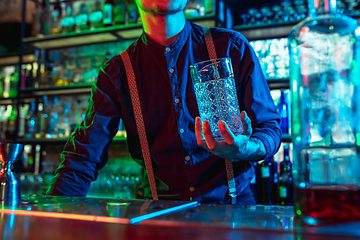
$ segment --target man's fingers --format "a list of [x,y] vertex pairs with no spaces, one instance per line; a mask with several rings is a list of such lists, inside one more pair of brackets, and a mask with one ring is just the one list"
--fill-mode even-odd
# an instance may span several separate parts
[[243,131],[242,135],[250,135],[252,134],[251,119],[250,119],[245,111],[242,111],[241,114],[241,120],[243,127],[244,133]]
[[203,121],[202,127],[205,140],[207,145],[210,151],[214,149],[216,145],[215,140],[212,134],[209,122],[207,121]]
[[197,142],[197,143],[199,146],[202,145],[203,141],[202,132],[202,126],[200,117],[196,117],[195,120],[195,131]]
[[218,125],[221,133],[226,143],[233,146],[235,137],[234,135],[228,126],[224,121],[219,121]]

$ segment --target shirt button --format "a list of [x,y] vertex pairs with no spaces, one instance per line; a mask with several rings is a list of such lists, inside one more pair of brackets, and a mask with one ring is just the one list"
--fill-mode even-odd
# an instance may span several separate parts
[[171,49],[168,47],[166,47],[165,50],[167,52],[169,52]]
[[180,99],[178,98],[176,98],[175,101],[176,104],[180,103]]
[[187,161],[191,160],[190,159],[190,156],[186,156],[185,159]]
[[180,131],[180,133],[184,133],[184,129],[181,128]]
[[190,187],[189,191],[190,190],[192,193],[194,191],[194,187]]
[[172,68],[170,68],[169,71],[169,73],[174,73],[174,69]]

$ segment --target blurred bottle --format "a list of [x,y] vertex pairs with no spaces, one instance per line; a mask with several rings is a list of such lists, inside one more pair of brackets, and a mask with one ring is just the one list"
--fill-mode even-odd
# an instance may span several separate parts
[[261,176],[259,184],[259,190],[260,195],[259,200],[260,204],[269,205],[271,205],[276,204],[275,193],[276,195],[277,184],[276,186],[277,180],[276,169],[277,169],[275,165],[278,164],[274,161],[273,157],[267,157],[260,165]]
[[37,1],[35,1],[35,5],[36,4],[32,15],[33,19],[31,33],[32,37],[33,36],[39,37],[41,28],[41,21],[42,5]]
[[30,106],[27,104],[22,104],[20,107],[19,121],[18,136],[20,138],[21,138],[25,137],[26,121],[26,117]]
[[0,74],[0,98],[3,98],[4,89],[4,85],[5,75],[4,71],[1,69]]
[[184,11],[186,17],[192,17],[203,16],[205,13],[204,4],[204,0],[191,0],[187,1],[187,4]]
[[80,11],[78,15],[75,18],[75,31],[80,31],[89,29],[88,18],[88,9],[87,5],[83,3],[80,7]]
[[96,67],[96,62],[95,58],[91,58],[91,65],[90,69],[83,74],[83,81],[88,83],[95,82],[97,80],[98,70]]
[[63,106],[62,113],[63,114],[59,115],[59,122],[57,126],[56,125],[57,133],[58,137],[65,138],[69,137],[70,133],[69,118],[71,116],[69,116],[71,105],[69,102],[65,102],[67,103],[62,104]]
[[114,18],[114,24],[117,25],[122,25],[127,24],[127,12],[126,8],[127,8],[126,0],[115,0],[114,11],[113,10]]
[[46,35],[50,34],[50,25],[49,27],[50,21],[50,13],[51,15],[50,8],[50,4],[49,0],[43,0],[42,3],[42,8],[40,22],[40,34]]
[[103,10],[100,1],[96,0],[98,1],[95,1],[95,7],[93,11],[89,14],[89,25],[90,29],[92,29],[99,28],[103,26]]
[[30,101],[30,107],[26,116],[25,123],[25,137],[28,138],[33,138],[35,137],[36,129],[36,104],[33,100],[31,103]]
[[284,146],[284,159],[280,164],[280,168],[279,189],[279,201],[280,205],[284,205],[289,206],[293,205],[293,181],[292,168],[292,164],[290,160],[289,151],[289,145],[287,144],[285,145]]
[[6,110],[6,106],[2,105],[0,105],[0,137],[1,141],[5,140],[5,133],[7,117],[8,117],[6,113],[7,113]]
[[60,2],[60,0],[55,0],[57,1],[53,4],[53,8],[50,17],[51,15],[50,22],[50,33],[53,34],[57,34],[61,33],[62,23],[62,8]]
[[45,95],[43,98],[43,103],[39,103],[38,105],[37,120],[36,119],[37,127],[37,131],[35,135],[36,138],[43,138],[46,136],[48,129],[49,116],[48,113],[48,97]]
[[25,82],[25,88],[30,88],[34,87],[34,68],[33,64],[29,64],[28,70],[28,74],[26,75]]
[[126,22],[127,24],[132,23],[137,23],[138,21],[139,15],[137,6],[135,2],[135,0],[127,0],[127,20]]
[[210,14],[215,13],[216,5],[216,0],[204,0],[204,8],[205,14]]
[[62,25],[61,23],[62,28],[62,32],[71,32],[75,30],[75,19],[73,11],[73,7],[71,2],[68,2],[66,6],[66,14],[64,18],[62,20]]
[[19,66],[17,65],[16,64],[14,73],[11,75],[10,80],[10,86],[9,97],[17,97],[18,93],[19,76]]
[[83,81],[83,75],[82,62],[79,58],[76,62],[76,67],[73,72],[72,76],[72,80],[71,83],[75,84],[82,83]]
[[103,8],[103,26],[112,26],[114,25],[113,16],[114,4],[114,0],[105,0],[105,2]]
[[52,85],[52,75],[54,74],[53,67],[53,62],[49,61],[46,65],[44,64],[41,65],[41,75],[39,85],[41,87],[48,87]]
[[57,132],[56,132],[58,124],[59,124],[59,113],[58,113],[60,109],[59,110],[58,96],[54,95],[53,98],[53,103],[48,105],[52,107],[49,110],[49,121],[48,128],[46,136],[48,138],[56,138],[57,136]]
[[11,140],[15,140],[16,136],[16,125],[17,113],[16,106],[11,106],[11,112],[7,120],[5,135],[6,139]]
[[279,112],[281,118],[280,127],[282,132],[285,133],[289,133],[289,110],[288,105],[285,99],[285,93],[284,89],[281,89],[281,93],[280,102],[278,106]]

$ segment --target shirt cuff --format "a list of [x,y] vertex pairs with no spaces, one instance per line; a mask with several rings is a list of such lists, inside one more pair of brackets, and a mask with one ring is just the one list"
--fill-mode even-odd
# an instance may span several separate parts
[[265,158],[272,156],[273,156],[275,148],[275,141],[268,135],[264,133],[260,132],[257,132],[251,135],[251,137],[254,137],[260,139],[263,143],[265,147],[266,153]]

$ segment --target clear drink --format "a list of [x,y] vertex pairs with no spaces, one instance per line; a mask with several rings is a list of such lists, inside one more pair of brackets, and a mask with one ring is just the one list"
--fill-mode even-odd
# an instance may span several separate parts
[[195,84],[194,88],[195,90],[200,116],[202,121],[207,120],[210,124],[211,130],[215,138],[222,138],[218,125],[218,121],[222,120],[226,122],[234,135],[238,135],[242,133],[242,126],[240,120],[240,113],[234,80],[233,78],[227,78]]
[[200,115],[201,121],[209,121],[212,133],[215,139],[223,139],[217,123],[221,120],[225,121],[235,136],[241,134],[243,130],[240,118],[240,112],[235,81],[230,58],[221,58],[197,63],[191,66],[191,75],[193,80],[194,88]]

